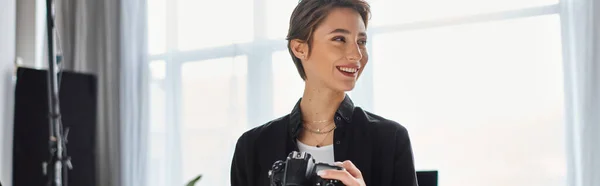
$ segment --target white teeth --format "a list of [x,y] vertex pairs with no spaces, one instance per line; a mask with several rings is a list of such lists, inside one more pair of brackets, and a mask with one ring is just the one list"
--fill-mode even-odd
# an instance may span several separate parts
[[353,73],[357,71],[357,69],[355,68],[343,67],[339,67],[340,70],[346,72]]

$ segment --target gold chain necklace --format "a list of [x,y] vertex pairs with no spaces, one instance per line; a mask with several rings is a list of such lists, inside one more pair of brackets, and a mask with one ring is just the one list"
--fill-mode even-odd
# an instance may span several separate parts
[[[336,130],[336,126],[335,126],[331,129],[324,131],[322,129],[318,128],[315,130],[309,127],[305,124],[304,127],[306,129],[310,132],[312,133],[319,134],[323,134],[328,133],[334,130],[335,128]],[[330,124],[329,124],[323,127],[323,129],[328,126],[332,124],[334,123],[332,123]]]
[[320,145],[324,142],[325,138],[326,140],[327,138],[333,129],[328,132],[327,133],[327,134],[320,142],[318,141],[316,136],[314,135],[316,134],[311,133],[311,135],[313,135],[314,140],[317,142],[316,147],[318,148],[323,147]]
[[[323,123],[333,121],[331,120],[316,120],[309,123],[315,124],[313,123]],[[305,120],[304,120],[304,122],[309,122]]]

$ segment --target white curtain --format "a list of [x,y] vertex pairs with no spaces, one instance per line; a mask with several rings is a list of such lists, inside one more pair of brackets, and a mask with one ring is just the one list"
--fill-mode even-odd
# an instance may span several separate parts
[[147,54],[147,37],[146,0],[126,0],[128,1],[121,1],[121,67],[120,91],[121,99],[120,105],[121,111],[121,159],[122,176],[121,185],[126,186],[131,186],[146,185],[146,176],[148,133],[148,77]]
[[593,0],[561,0],[561,15],[563,38],[564,67],[565,85],[567,137],[567,154],[569,158],[569,166],[568,185],[575,186],[600,186],[600,86],[600,2]]

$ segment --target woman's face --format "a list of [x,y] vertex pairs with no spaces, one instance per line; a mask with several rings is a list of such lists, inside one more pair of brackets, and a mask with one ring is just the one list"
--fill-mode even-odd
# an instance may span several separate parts
[[349,91],[353,89],[357,80],[368,62],[368,56],[366,48],[366,29],[362,18],[359,13],[350,8],[336,8],[331,10],[329,14],[314,31],[312,37],[312,49],[310,55],[306,55],[303,61],[303,65],[307,76],[307,83],[318,84],[336,91]]

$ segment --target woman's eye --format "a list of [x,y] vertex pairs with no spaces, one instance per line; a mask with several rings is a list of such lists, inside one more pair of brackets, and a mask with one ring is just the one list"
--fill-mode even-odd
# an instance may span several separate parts
[[360,45],[366,45],[367,44],[367,40],[359,40],[358,43]]
[[335,37],[331,40],[336,41],[338,41],[345,42],[345,38],[343,37]]

